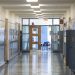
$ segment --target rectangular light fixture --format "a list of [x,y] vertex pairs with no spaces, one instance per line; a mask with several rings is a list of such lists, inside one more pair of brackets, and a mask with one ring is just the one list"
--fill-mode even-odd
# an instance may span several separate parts
[[44,15],[36,15],[36,16],[40,21],[40,19],[44,19],[45,18]]
[[24,6],[31,6],[31,4],[27,4]]
[[31,8],[40,8],[40,6],[31,6]]
[[33,11],[36,12],[42,12],[40,11]]
[[38,16],[43,15],[41,14],[35,14]]
[[25,0],[28,2],[38,2],[38,0]]

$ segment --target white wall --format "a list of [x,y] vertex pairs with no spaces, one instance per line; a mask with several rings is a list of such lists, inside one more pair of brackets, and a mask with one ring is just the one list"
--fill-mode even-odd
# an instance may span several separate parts
[[9,22],[14,23],[20,23],[21,26],[20,26],[22,30],[21,18],[13,13],[9,12],[10,11],[3,8],[0,6],[0,20],[6,21],[4,20],[7,19],[8,19]]
[[[67,29],[70,29],[68,28],[73,29],[75,25],[74,26],[75,18],[75,4],[71,4],[70,9],[67,10],[67,11],[64,15],[65,18],[67,23]],[[68,19],[71,18],[71,21]]]
[[10,13],[9,10],[3,9],[0,5],[0,20],[4,20],[7,19],[11,22],[13,23],[17,22],[20,23],[21,22],[21,18],[13,13]]

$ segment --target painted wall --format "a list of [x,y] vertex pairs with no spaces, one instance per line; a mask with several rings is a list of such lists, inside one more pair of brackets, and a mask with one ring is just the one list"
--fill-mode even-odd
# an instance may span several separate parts
[[68,9],[66,13],[64,15],[65,19],[67,23],[66,29],[75,29],[75,3],[73,4],[71,4],[70,9]]
[[7,10],[3,8],[0,6],[0,20],[3,20],[8,19],[10,22],[15,23],[16,22],[21,23],[21,18],[13,13],[10,13],[9,10]]
[[13,13],[12,13],[8,10],[5,9],[0,6],[0,20],[6,21],[4,20],[7,19],[8,19],[9,22],[14,23],[20,23],[20,30],[22,30],[22,27],[21,18]]

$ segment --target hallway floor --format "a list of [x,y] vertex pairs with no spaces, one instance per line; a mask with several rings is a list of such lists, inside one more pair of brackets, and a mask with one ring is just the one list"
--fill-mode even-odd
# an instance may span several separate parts
[[45,52],[41,51],[43,52],[39,51],[35,51],[37,52],[32,52],[29,54],[30,53],[25,53],[21,55],[20,56],[15,58],[16,59],[11,60],[9,64],[7,66],[7,63],[5,67],[2,68],[4,69],[1,69],[0,74],[1,75],[66,75],[65,72],[65,67],[62,60],[61,59],[60,55],[58,53],[56,54],[52,53],[49,51],[43,51]]

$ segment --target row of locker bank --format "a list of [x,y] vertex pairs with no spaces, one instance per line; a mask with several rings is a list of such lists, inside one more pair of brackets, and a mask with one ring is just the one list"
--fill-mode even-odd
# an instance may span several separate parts
[[65,59],[66,63],[66,66],[70,68],[68,69],[72,69],[70,70],[75,73],[75,30],[67,30],[63,31],[60,31],[59,34],[60,39],[59,40],[60,44],[59,42],[59,49],[61,53]]
[[5,21],[1,20],[0,21],[0,66],[1,66],[7,62],[15,56],[20,53],[20,24],[18,23],[13,23],[8,21],[8,19],[3,20]]

